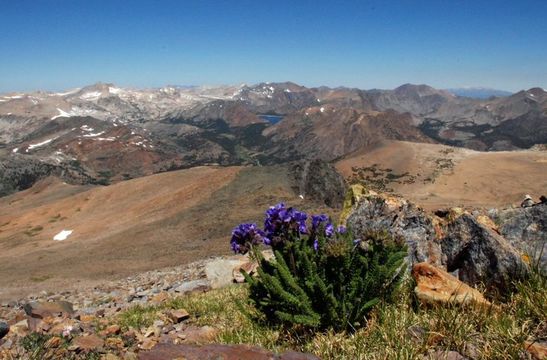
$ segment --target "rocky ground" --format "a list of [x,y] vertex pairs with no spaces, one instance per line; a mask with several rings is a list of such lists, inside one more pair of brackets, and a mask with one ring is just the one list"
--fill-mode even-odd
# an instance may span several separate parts
[[[56,293],[43,291],[28,297],[2,303],[0,309],[0,359],[10,359],[27,358],[32,356],[22,339],[36,333],[44,336],[48,339],[43,345],[41,356],[48,358],[91,358],[95,356],[107,359],[137,359],[137,353],[155,348],[157,344],[197,344],[212,341],[216,336],[219,330],[209,326],[198,327],[185,324],[185,320],[197,314],[189,314],[185,309],[174,309],[165,312],[162,320],[155,321],[151,327],[123,331],[120,325],[115,324],[115,317],[130,308],[137,307],[158,306],[176,297],[191,293],[204,292],[229,285],[241,278],[238,270],[241,266],[252,273],[253,265],[246,256],[230,256],[201,260],[185,266],[174,267],[142,273],[136,276],[94,287]],[[249,352],[249,359],[254,358],[258,359],[271,353],[258,349],[234,347],[226,349],[237,354]],[[164,352],[177,351],[167,346],[160,346],[157,351],[159,355],[150,354],[141,358],[152,359],[161,359]],[[311,359],[315,357],[289,357],[293,359]]]

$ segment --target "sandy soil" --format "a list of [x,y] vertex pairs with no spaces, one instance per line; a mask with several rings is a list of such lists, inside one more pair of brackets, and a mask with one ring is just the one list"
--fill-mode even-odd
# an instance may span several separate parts
[[375,164],[380,168],[391,169],[396,174],[408,173],[414,180],[407,183],[392,182],[388,185],[397,193],[417,203],[426,209],[431,210],[448,206],[479,207],[503,207],[513,205],[519,205],[525,194],[529,194],[536,199],[547,192],[547,152],[535,151],[489,152],[481,152],[435,144],[422,144],[406,142],[392,141],[366,153],[357,153],[338,162],[337,167],[346,178],[353,174],[352,167],[369,167]]

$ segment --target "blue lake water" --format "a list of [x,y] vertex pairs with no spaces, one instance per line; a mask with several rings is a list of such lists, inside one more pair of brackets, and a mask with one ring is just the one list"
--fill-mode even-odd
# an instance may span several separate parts
[[265,120],[271,123],[271,124],[275,124],[282,120],[283,118],[283,116],[279,115],[258,115],[260,118]]

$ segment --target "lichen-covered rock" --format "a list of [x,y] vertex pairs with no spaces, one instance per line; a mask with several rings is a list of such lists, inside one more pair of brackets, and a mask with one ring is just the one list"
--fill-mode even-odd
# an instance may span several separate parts
[[346,226],[347,220],[350,214],[353,212],[354,208],[359,201],[361,197],[369,193],[369,191],[363,186],[359,184],[353,184],[349,186],[349,187],[346,193],[343,204],[341,213],[339,219],[339,225]]
[[424,211],[406,200],[382,195],[369,194],[362,197],[348,218],[347,224],[357,239],[370,230],[387,230],[391,235],[402,237],[408,246],[410,264],[426,261],[441,266],[442,260],[441,247],[431,219]]
[[[490,288],[504,291],[511,287],[512,282],[527,273],[528,267],[524,253],[499,234],[496,223],[479,213],[472,215],[463,209],[455,208],[437,212],[437,216],[430,216],[421,209],[405,199],[370,193],[361,196],[348,218],[347,224],[357,239],[371,230],[386,230],[394,236],[403,238],[408,246],[410,267],[416,263],[427,262],[450,272],[456,272],[459,279],[470,285],[485,284]],[[527,220],[520,220],[521,224],[540,224],[530,225],[534,229],[543,227],[545,219],[538,219],[542,214],[538,206],[526,209]],[[533,232],[530,228],[526,234],[537,236],[535,242],[546,233],[539,231]],[[507,230],[509,225],[504,225]]]
[[442,252],[445,258],[447,271],[452,272],[457,271],[459,279],[470,285],[485,284],[490,288],[507,289],[511,287],[511,283],[526,273],[527,266],[518,250],[513,247],[506,239],[482,224],[470,214],[464,213],[446,226],[446,235],[441,242]]
[[547,203],[544,203],[525,208],[518,208],[499,210],[491,210],[489,214],[498,225],[499,232],[515,247],[525,253],[531,258],[540,260],[540,264],[543,270],[547,272]]

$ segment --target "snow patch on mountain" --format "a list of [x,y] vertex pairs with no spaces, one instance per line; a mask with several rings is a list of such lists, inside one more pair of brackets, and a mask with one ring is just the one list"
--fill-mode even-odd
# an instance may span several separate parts
[[116,95],[121,94],[123,91],[123,89],[115,87],[109,87],[108,89],[109,93]]
[[83,135],[83,137],[96,137],[101,135],[105,133],[105,131],[100,131],[102,132],[95,133],[91,133]]
[[57,111],[60,113],[57,115],[52,117],[51,120],[55,120],[56,118],[63,117],[71,117],[72,115],[67,112],[66,112],[61,109],[57,108]]
[[93,91],[95,92],[88,92],[81,95],[80,98],[84,100],[92,101],[97,100],[101,97],[102,93],[98,91]]
[[67,239],[73,232],[73,230],[62,230],[62,231],[55,235],[53,238],[54,241],[63,241]]
[[80,88],[75,88],[77,89],[70,90],[66,92],[62,92],[56,93],[51,94],[51,95],[56,96],[60,96],[62,97],[76,93],[82,89]]
[[36,144],[30,144],[27,149],[26,152],[35,148],[40,147],[46,145],[50,143],[55,139],[53,138],[52,138]]

